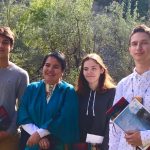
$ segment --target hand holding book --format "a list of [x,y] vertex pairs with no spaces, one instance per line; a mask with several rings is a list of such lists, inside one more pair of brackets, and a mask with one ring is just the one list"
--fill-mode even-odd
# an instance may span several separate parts
[[132,132],[129,132],[125,133],[125,138],[128,143],[129,144],[134,147],[139,146],[141,146],[142,145],[141,136],[139,131],[134,132],[136,131]]
[[[107,111],[107,116],[116,124],[126,133],[140,131],[150,130],[150,112],[135,98],[129,103],[123,96],[118,102]],[[147,149],[148,147],[148,146],[146,147],[139,147],[142,149]]]

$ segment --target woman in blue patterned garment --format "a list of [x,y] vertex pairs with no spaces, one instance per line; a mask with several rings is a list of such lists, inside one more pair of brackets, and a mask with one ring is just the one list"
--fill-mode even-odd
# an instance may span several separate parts
[[22,98],[21,105],[20,103],[18,114],[18,125],[21,126],[20,150],[37,150],[41,149],[56,150],[66,150],[73,149],[68,145],[70,145],[78,140],[78,105],[77,96],[73,86],[62,80],[62,78],[66,65],[65,59],[63,55],[57,52],[53,52],[45,56],[41,67],[42,69],[43,79],[38,82],[34,82],[29,85],[26,90]]

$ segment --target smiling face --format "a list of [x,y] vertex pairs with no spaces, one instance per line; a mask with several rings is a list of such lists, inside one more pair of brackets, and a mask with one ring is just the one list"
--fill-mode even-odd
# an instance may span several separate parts
[[92,59],[89,59],[85,61],[83,65],[83,74],[90,87],[94,87],[96,89],[98,85],[100,76],[104,71],[105,70],[101,67],[100,66],[96,61]]
[[130,54],[133,58],[136,64],[137,63],[146,63],[150,62],[150,36],[146,33],[142,32],[138,32],[134,34],[133,34],[130,41],[130,45],[129,50]]
[[47,84],[51,84],[53,85],[58,83],[62,77],[63,73],[60,62],[54,57],[49,56],[46,61],[43,67],[43,71],[42,71],[44,79]]
[[8,58],[10,52],[12,48],[12,45],[10,39],[2,35],[0,35],[0,58]]

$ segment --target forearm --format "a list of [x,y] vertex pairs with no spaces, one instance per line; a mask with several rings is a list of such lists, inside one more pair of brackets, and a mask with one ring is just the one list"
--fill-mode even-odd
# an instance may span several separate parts
[[50,132],[48,130],[39,128],[35,125],[30,123],[31,124],[28,124],[22,125],[22,127],[25,131],[31,135],[36,132],[38,132],[38,134],[39,134],[41,138],[50,134]]

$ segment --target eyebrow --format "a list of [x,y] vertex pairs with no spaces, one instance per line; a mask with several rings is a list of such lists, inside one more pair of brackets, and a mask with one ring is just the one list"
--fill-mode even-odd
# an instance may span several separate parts
[[[92,67],[98,67],[96,65],[94,66],[89,66]],[[84,68],[88,68],[86,65]]]
[[6,38],[7,39],[3,39],[3,41],[7,41],[10,42],[10,40]]
[[[143,39],[139,41],[149,41],[150,39],[149,40],[147,39]],[[139,40],[134,40],[132,41],[131,39],[131,44],[133,42],[137,42]]]
[[[47,62],[45,62],[45,65],[52,65],[51,63]],[[55,66],[62,66],[58,64],[53,64],[54,67]]]

